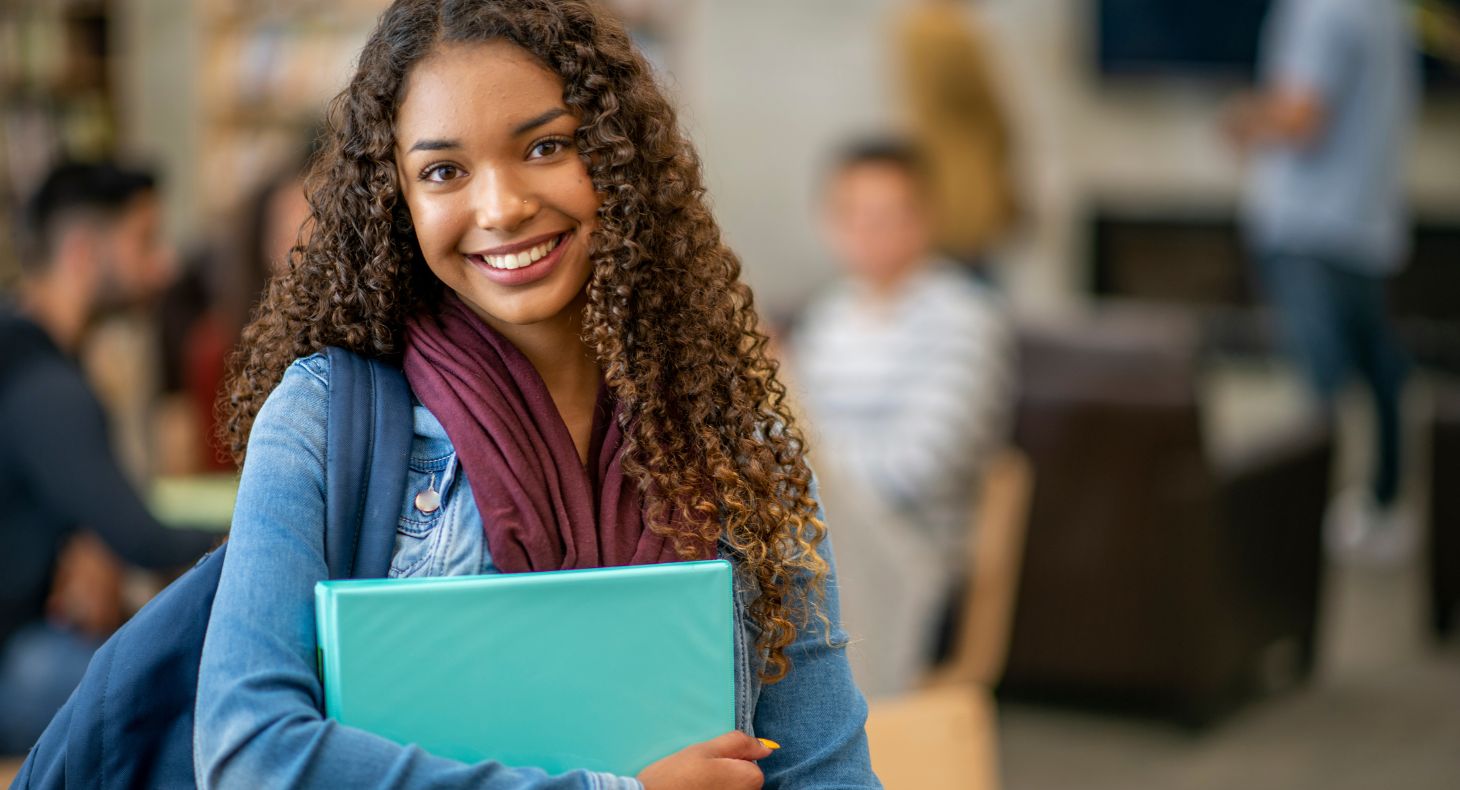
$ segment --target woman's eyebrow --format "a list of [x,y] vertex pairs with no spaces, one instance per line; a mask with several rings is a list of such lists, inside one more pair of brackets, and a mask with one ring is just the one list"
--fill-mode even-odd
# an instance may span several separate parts
[[534,129],[550,122],[558,118],[568,114],[568,110],[562,107],[558,107],[547,111],[537,116],[519,124],[512,129],[512,136],[516,137],[524,134]]
[[457,149],[461,147],[459,141],[447,139],[437,139],[427,138],[416,141],[409,150],[408,153],[418,151],[435,151]]
[[[558,107],[544,112],[515,126],[511,131],[513,137],[522,135],[570,113],[566,108]],[[459,141],[451,139],[424,138],[416,141],[407,152],[426,151],[435,151],[457,149],[462,147]]]

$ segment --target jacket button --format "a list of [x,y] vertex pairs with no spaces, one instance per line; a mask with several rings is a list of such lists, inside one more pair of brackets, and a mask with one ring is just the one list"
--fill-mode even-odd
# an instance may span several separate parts
[[417,509],[423,513],[430,514],[439,508],[441,500],[440,494],[431,487],[416,494],[414,500],[414,504]]

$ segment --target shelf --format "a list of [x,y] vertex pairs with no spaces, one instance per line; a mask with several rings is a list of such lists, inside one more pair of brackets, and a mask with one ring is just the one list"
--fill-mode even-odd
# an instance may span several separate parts
[[198,65],[197,115],[201,122],[201,171],[211,175],[198,185],[205,212],[211,217],[222,216],[242,201],[259,182],[304,146],[303,134],[323,118],[329,101],[346,85],[355,59],[379,13],[387,6],[387,0],[298,0],[294,2],[239,3],[228,0],[208,0],[200,7],[201,61]]

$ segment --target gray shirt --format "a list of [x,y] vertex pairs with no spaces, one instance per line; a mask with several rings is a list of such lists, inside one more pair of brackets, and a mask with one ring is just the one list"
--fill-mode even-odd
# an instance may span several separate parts
[[933,556],[942,558],[956,571],[964,566],[974,492],[982,467],[1004,443],[1012,407],[1015,351],[1012,328],[997,298],[967,274],[941,262],[913,275],[894,296],[875,298],[861,285],[848,280],[824,293],[808,307],[792,340],[793,363],[815,439],[815,463],[835,466],[885,506],[922,528]]
[[1323,255],[1370,275],[1398,270],[1408,252],[1408,218],[1403,195],[1403,154],[1419,92],[1418,56],[1414,45],[1411,16],[1402,0],[1277,0],[1262,35],[1259,70],[1264,89],[1296,89],[1316,93],[1323,105],[1324,125],[1317,138],[1307,145],[1277,144],[1259,151],[1246,198],[1245,212],[1250,238],[1260,251]]

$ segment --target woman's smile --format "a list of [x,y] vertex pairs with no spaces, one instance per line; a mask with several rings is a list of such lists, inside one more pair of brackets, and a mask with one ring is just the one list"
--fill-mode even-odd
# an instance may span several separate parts
[[525,285],[550,276],[556,265],[563,257],[576,235],[573,230],[537,237],[523,242],[465,254],[466,259],[473,264],[486,276],[498,284],[508,286]]

